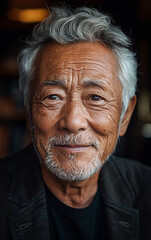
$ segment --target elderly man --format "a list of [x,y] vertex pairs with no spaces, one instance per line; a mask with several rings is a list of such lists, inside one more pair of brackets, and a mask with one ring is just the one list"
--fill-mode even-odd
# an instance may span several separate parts
[[20,76],[20,88],[23,94],[28,116],[28,127],[32,134],[33,144],[14,156],[1,160],[0,187],[1,196],[0,215],[0,240],[46,240],[50,239],[57,240],[73,240],[77,239],[88,240],[106,239],[111,240],[151,240],[151,234],[151,169],[132,161],[111,156],[116,146],[118,138],[126,132],[136,101],[135,91],[136,85],[136,63],[134,54],[129,50],[130,41],[120,29],[112,25],[109,17],[99,12],[95,9],[81,8],[72,11],[65,8],[53,8],[49,17],[37,26],[34,30],[31,40],[27,42],[26,48],[21,51],[18,60]]

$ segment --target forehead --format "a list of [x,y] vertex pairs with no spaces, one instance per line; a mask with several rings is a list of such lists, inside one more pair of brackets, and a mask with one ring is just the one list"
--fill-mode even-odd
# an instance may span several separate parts
[[97,78],[101,78],[105,77],[113,79],[117,78],[117,62],[111,50],[106,47],[102,44],[97,42],[93,43],[88,43],[84,42],[80,43],[73,44],[63,45],[55,43],[49,43],[42,48],[38,54],[36,61],[36,74],[38,74],[38,79],[41,83],[44,79],[46,80],[51,78],[54,79],[60,77],[66,80],[70,77],[68,76],[76,72],[81,78],[93,77]]

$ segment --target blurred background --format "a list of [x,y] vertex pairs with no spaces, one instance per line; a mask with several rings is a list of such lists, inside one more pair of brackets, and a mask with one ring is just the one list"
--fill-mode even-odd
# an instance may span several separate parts
[[151,47],[150,43],[151,37],[151,0],[128,0],[124,1],[118,0],[89,0],[85,1],[79,0],[72,0],[72,2],[67,0],[62,1],[44,0],[0,0],[0,157],[3,157],[9,154],[13,154],[31,142],[30,136],[26,129],[25,112],[23,104],[23,100],[18,88],[18,73],[16,61],[16,57],[20,49],[24,46],[24,42],[26,38],[31,32],[34,26],[48,15],[48,10],[47,6],[66,4],[75,7],[83,5],[97,8],[101,10],[105,13],[109,13],[114,20],[115,24],[119,25],[125,33],[131,37],[133,44],[133,50],[137,53],[137,57],[139,65],[138,72],[138,89],[137,94],[138,102],[129,127],[125,136],[121,138],[116,153],[117,155],[132,158],[145,164],[151,166],[151,81],[151,69],[150,65],[151,57]]

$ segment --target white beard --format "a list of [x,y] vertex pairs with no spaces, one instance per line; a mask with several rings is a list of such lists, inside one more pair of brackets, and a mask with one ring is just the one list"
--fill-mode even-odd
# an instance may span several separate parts
[[[72,144],[81,144],[86,143],[82,138],[81,136],[74,137],[67,135],[63,135],[65,136],[57,136],[50,138],[49,142],[45,150],[47,154],[44,163],[47,168],[50,172],[51,173],[57,177],[62,180],[71,182],[72,181],[76,182],[81,181],[87,179],[95,173],[102,167],[104,162],[99,161],[99,156],[94,157],[88,160],[88,164],[87,162],[84,166],[79,165],[78,161],[76,161],[76,158],[78,154],[69,154],[67,157],[66,161],[64,161],[61,165],[58,160],[57,162],[54,158],[54,156],[52,153],[52,148],[57,144],[61,144],[65,145]],[[95,146],[95,148],[99,149],[99,144],[98,140],[92,138],[87,141],[90,145],[90,143]],[[67,164],[68,166],[65,165]]]
[[[100,144],[98,140],[93,138],[89,138],[87,142],[80,136],[67,135],[67,134],[63,136],[55,136],[49,139],[48,145],[44,147],[46,154],[46,159],[42,160],[39,152],[36,146],[34,138],[34,134],[32,134],[34,148],[37,154],[40,161],[40,163],[44,163],[47,168],[51,174],[55,175],[58,178],[64,181],[72,182],[78,182],[87,179],[102,168],[104,164],[109,158],[111,154],[103,161],[101,159],[103,152],[101,153],[99,152],[97,156],[90,159],[89,160],[84,166],[79,165],[77,160],[76,162],[76,157],[78,156],[78,152],[77,154],[70,154],[68,155],[66,160],[61,164],[53,158],[55,158],[52,152],[52,148],[56,145],[58,144],[67,145],[74,144],[72,145],[81,144],[86,144],[88,143],[92,145],[98,150],[99,148],[99,144]],[[67,163],[68,167],[65,167]]]
[[58,162],[54,161],[53,156],[49,153],[46,158],[44,162],[45,165],[50,172],[57,177],[62,180],[71,182],[72,181],[81,181],[87,179],[91,176],[101,168],[103,164],[101,162],[98,158],[99,157],[93,158],[92,158],[90,162],[83,167],[77,165],[75,161],[72,162],[72,159],[70,165],[66,168],[59,165]]

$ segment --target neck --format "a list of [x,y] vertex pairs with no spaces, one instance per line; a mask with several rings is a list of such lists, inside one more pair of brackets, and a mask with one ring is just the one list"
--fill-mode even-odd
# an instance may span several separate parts
[[97,191],[98,186],[98,182],[99,172],[95,173],[94,175],[87,179],[83,181],[77,182],[69,182],[63,181],[52,175],[44,165],[45,164],[41,164],[42,175],[45,183],[49,189],[60,201],[69,206],[75,208],[84,208],[90,205],[92,202],[94,198]]

